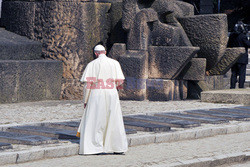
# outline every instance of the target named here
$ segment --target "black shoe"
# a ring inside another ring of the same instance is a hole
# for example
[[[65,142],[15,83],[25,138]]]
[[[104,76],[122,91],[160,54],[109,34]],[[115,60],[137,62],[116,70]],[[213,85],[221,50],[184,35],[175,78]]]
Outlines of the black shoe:
[[[115,155],[125,155],[124,152],[114,152]]]

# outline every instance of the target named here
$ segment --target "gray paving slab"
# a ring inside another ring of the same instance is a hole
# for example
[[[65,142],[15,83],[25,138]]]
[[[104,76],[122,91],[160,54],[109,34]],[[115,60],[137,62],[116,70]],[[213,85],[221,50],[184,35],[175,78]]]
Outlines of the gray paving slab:
[[[11,127],[7,129],[7,131],[21,133],[32,135],[38,135],[42,136],[53,137],[59,139],[79,139],[76,136],[76,131],[72,131],[63,129],[52,128],[43,126],[19,126],[17,127]]]
[[[186,114],[178,113],[158,113],[154,115],[157,116],[170,118],[173,118],[192,121],[203,123],[216,124],[227,122],[230,122],[226,119],[220,118],[215,118],[203,116],[195,115]]]
[[[137,130],[133,129],[126,128],[125,130],[126,134],[133,134],[137,133]]]
[[[243,109],[231,108],[214,108],[212,109],[208,109],[211,111],[217,111],[225,113],[230,113],[239,115],[243,115],[250,116],[250,110],[248,111]]]
[[[237,107],[234,108],[238,108],[250,111],[250,106],[239,106]]]
[[[78,127],[79,127],[80,121],[71,121],[67,122],[62,122],[48,123],[44,124],[44,126],[53,128],[62,129],[74,131],[77,131]]]
[[[11,144],[9,143],[4,143],[0,142],[0,150],[10,149],[13,148]]]
[[[47,137],[43,136],[31,135],[23,134],[19,133],[11,132],[0,131],[0,142],[4,142],[13,144],[17,144],[34,145],[49,144],[54,143],[58,143],[58,140],[55,138]]]
[[[129,116],[124,116],[124,120],[127,121],[133,121],[144,122],[156,124],[165,125],[173,127],[184,128],[200,126],[200,123],[196,122],[183,120],[177,119],[173,119],[161,117],[145,115],[133,115]]]
[[[214,117],[217,118],[221,118],[229,120],[246,120],[246,117],[241,115],[237,115],[222,113],[217,112],[213,111],[203,110],[188,110],[190,111],[185,111],[185,113],[197,115],[204,116]]]
[[[135,129],[139,131],[155,132],[161,132],[170,131],[171,127],[169,126],[162,125],[149,123],[143,122],[133,121],[129,121],[125,120],[124,123],[125,127],[127,128],[131,128]]]

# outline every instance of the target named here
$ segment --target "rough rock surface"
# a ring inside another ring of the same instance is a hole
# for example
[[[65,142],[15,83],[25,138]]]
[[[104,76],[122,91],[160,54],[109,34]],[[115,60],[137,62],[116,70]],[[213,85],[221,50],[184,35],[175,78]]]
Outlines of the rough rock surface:
[[[149,78],[158,78],[171,79],[175,79],[184,67],[195,55],[199,50],[199,48],[197,47],[184,47],[176,46],[172,47],[164,46],[150,46],[149,49]]]
[[[212,75],[222,75],[226,74],[229,70],[236,62],[241,55],[245,53],[245,48],[227,48],[225,53],[223,57],[221,59],[216,65],[215,67],[210,70],[209,69],[209,74]]]
[[[26,37],[21,36],[11,32],[4,30],[6,29],[0,28],[0,60],[29,60],[42,59],[41,55],[42,51],[42,44],[39,42],[31,40]]]
[[[93,47],[100,41],[107,43],[110,21],[108,19],[108,15],[111,5],[110,3],[83,2],[77,1],[67,1],[63,2],[55,1],[37,1],[33,2],[23,1],[7,1],[3,2],[3,24],[6,28],[6,29],[21,35],[27,36],[29,38],[43,42],[43,57],[59,60],[63,61],[63,73],[62,94],[62,98],[67,99],[78,99],[82,97],[82,88],[79,80],[86,65],[88,63],[93,59]]]
[[[62,64],[60,61],[42,60],[2,60],[0,63],[0,72],[1,70],[0,76],[1,80],[0,81],[0,90],[1,94],[0,99],[0,103],[24,102],[27,101],[50,100],[58,100],[60,96],[62,69]]]
[[[209,70],[215,66],[220,60],[223,56],[225,52],[228,39],[227,38],[227,16],[224,14],[212,14],[210,15],[198,15],[178,18],[178,20],[181,24],[183,27],[193,46],[197,46],[200,47],[200,52],[198,53],[198,57],[207,59],[207,70]]]

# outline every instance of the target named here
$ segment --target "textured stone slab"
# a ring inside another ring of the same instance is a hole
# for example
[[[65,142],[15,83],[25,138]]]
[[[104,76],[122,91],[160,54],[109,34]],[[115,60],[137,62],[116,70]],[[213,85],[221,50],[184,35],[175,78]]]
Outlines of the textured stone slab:
[[[35,41],[31,40],[26,37],[21,36],[5,30],[1,28],[0,29],[0,60],[29,60],[42,59],[41,54],[42,56],[42,43]]]
[[[250,111],[250,106],[238,106],[240,107],[235,107],[238,108]]]
[[[242,115],[228,114],[219,112],[204,110],[193,110],[189,111],[184,111],[189,114],[201,115],[201,116],[203,115],[212,117],[221,118],[227,119],[230,120],[240,120],[248,118],[248,117]]]
[[[17,144],[34,145],[49,144],[54,143],[58,143],[58,140],[55,138],[48,137],[35,135],[31,135],[23,133],[10,132],[6,132],[0,131],[0,142],[7,142],[13,144]]]
[[[124,121],[124,124],[126,128],[131,128],[141,131],[156,132],[161,132],[170,131],[171,127],[170,126],[166,126],[157,124],[142,122],[134,121]]]
[[[236,62],[240,56],[245,53],[245,48],[227,48],[224,55],[223,56],[219,62],[210,70],[209,69],[209,74],[212,75],[223,75],[227,73],[230,69]]]
[[[4,143],[0,142],[0,151],[3,150],[7,149],[11,149],[12,147],[13,146],[9,143]]]
[[[157,116],[170,118],[174,118],[183,120],[187,120],[197,122],[205,123],[216,124],[221,123],[228,122],[228,120],[220,118],[215,118],[203,116],[193,115],[188,114],[174,113],[158,113],[154,115]]]
[[[227,89],[225,90],[221,90],[205,91],[201,92],[201,101],[206,102],[223,103],[232,103],[239,104],[250,105],[250,89]]]
[[[181,72],[179,76],[177,77],[178,79],[189,80],[195,80],[193,81],[201,80],[205,80],[206,63],[206,59],[204,58],[192,58],[192,59],[185,67]]]
[[[149,69],[149,78],[157,78],[170,79],[174,79],[179,75],[181,71],[187,64],[195,55],[199,50],[199,48],[197,47],[192,47],[186,46],[188,47],[182,46],[177,46],[179,47],[173,46],[174,47],[166,46],[150,46],[149,49],[149,61],[148,65]]]
[[[200,126],[200,123],[191,121],[182,120],[166,118],[153,116],[143,115],[133,115],[131,116],[124,116],[124,120],[127,121],[136,121],[150,123],[156,124],[169,126],[174,127],[184,128]]]
[[[80,121],[72,121],[68,122],[63,122],[47,123],[43,124],[47,127],[55,128],[60,129],[70,130],[73,131],[77,131],[78,128],[80,124]]]
[[[132,129],[126,128],[125,130],[126,134],[134,134],[138,132],[134,129]]]
[[[156,79],[148,79],[146,84],[147,88],[147,96],[148,100],[153,101],[162,101],[177,100],[181,100],[186,99],[187,95],[187,81],[179,80],[174,80]]]
[[[201,58],[206,58],[207,60],[207,70],[209,70],[215,66],[220,60],[224,54],[226,49],[228,33],[227,27],[227,16],[224,14],[212,14],[208,15],[198,15],[179,18],[178,19],[178,20],[181,24],[183,27],[193,46],[197,46],[200,47],[200,52],[198,53],[198,57]]]
[[[54,60],[0,60],[0,72],[1,70],[0,76],[1,80],[0,81],[0,90],[1,94],[0,99],[0,103],[24,102],[27,101],[52,100],[57,100],[60,98],[61,90],[62,70],[63,72],[62,66],[62,62]]]
[[[247,111],[243,109],[229,108],[215,108],[213,109],[209,109],[212,111],[217,111],[225,113],[230,113],[239,115],[243,115],[250,116],[250,111]]]
[[[51,137],[59,139],[79,139],[76,136],[76,131],[73,131],[61,129],[52,128],[41,126],[21,126],[19,127],[10,127],[8,130],[8,131],[13,132],[28,134],[33,135],[37,135]]]

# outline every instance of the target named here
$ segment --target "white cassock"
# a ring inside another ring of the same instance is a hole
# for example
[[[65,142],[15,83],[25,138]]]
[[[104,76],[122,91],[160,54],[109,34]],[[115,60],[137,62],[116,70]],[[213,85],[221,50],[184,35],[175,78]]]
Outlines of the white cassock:
[[[90,62],[87,66],[80,81],[88,83],[84,85],[86,90],[85,97],[85,102],[88,102],[78,130],[78,135],[80,132],[80,147],[79,154],[93,154],[105,152],[105,153],[122,152],[126,152],[128,148],[127,140],[123,121],[118,92],[115,83],[107,83],[106,81],[111,79],[114,80],[118,79],[123,81],[125,79],[120,66],[119,62],[113,59],[109,58],[105,55],[101,54],[98,58]],[[100,88],[93,88],[93,83],[91,89],[88,88],[90,85],[90,78],[88,77],[92,77],[92,80],[96,78],[99,83],[95,83],[94,87],[99,84]],[[87,88],[85,87],[88,84]]]

